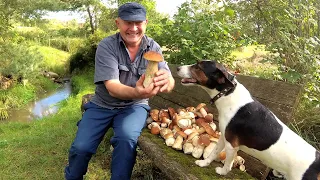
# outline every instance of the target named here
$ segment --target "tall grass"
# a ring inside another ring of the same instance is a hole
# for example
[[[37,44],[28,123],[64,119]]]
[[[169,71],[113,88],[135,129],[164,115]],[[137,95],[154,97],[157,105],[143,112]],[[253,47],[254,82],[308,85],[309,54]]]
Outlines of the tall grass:
[[[51,47],[43,46],[35,46],[39,51],[43,55],[44,59],[41,65],[42,70],[52,71],[57,73],[62,76],[65,75],[69,68],[69,62],[70,53],[56,49]]]

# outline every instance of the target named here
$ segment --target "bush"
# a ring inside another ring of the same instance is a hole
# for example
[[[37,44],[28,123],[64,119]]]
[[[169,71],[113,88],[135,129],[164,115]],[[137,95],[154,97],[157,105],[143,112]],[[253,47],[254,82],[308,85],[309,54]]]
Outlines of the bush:
[[[43,58],[39,52],[35,49],[31,48],[26,44],[25,44],[5,43],[7,44],[0,44],[0,65],[1,63],[0,69],[0,73],[5,76],[9,76],[10,75],[14,77],[15,79],[22,78],[27,78],[36,76],[39,71],[39,65],[41,61],[42,63]]]
[[[234,15],[233,10],[226,10],[206,4],[200,1],[193,1],[189,3],[185,2],[179,9],[179,12],[174,17],[174,22],[164,19],[163,22],[165,22],[164,30],[161,36],[157,35],[156,40],[166,46],[169,57],[167,57],[169,62],[173,64],[179,64],[184,63],[186,64],[193,63],[200,59],[212,59],[229,64],[230,56],[231,51],[238,46],[238,41],[233,37],[233,33],[238,31],[237,25],[232,22]],[[151,27],[155,29],[159,27]]]
[[[73,54],[70,58],[69,72],[71,73],[76,69],[82,70],[83,69],[87,67],[89,68],[94,66],[95,55],[98,43],[104,38],[107,37],[107,36],[115,33],[114,31],[107,33],[102,32],[100,31],[96,31],[95,34],[89,36],[89,38],[85,40],[84,45],[85,46],[80,47],[75,54]]]
[[[46,39],[47,38],[47,34],[44,30],[39,28],[40,27],[16,27],[13,32],[17,34],[18,36],[22,36],[24,38],[20,40],[27,40],[32,41],[41,42],[42,39]],[[22,41],[21,41],[19,42],[24,42]]]

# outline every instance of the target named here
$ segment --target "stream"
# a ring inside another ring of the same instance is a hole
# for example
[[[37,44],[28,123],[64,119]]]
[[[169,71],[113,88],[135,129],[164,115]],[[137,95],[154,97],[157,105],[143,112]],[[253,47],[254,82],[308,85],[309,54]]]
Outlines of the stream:
[[[45,93],[41,95],[34,101],[30,103],[23,109],[12,109],[8,112],[9,114],[9,118],[5,121],[14,121],[23,122],[30,121],[43,118],[43,117],[56,113],[58,110],[58,106],[57,106],[60,101],[64,100],[70,96],[71,92],[71,85],[70,81],[65,81],[62,85],[62,87],[58,88],[56,91]]]

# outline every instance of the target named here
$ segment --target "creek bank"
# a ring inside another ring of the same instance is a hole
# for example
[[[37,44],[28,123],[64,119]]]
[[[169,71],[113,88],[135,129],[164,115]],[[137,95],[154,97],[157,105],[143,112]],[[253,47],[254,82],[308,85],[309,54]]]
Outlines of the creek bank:
[[[8,111],[9,117],[6,121],[9,122],[15,121],[16,122],[26,122],[38,119],[40,119],[46,116],[54,114],[58,111],[58,103],[68,98],[71,94],[71,83],[69,78],[64,78],[61,82],[61,87],[54,91],[42,94],[35,100],[31,102],[23,108],[21,109],[12,109]]]

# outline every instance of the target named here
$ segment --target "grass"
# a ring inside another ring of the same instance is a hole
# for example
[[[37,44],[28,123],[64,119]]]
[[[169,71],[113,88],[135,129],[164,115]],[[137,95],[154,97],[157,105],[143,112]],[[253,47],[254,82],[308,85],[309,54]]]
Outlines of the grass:
[[[66,100],[61,103],[59,112],[53,116],[47,117],[39,121],[33,121],[30,123],[19,123],[13,122],[0,124],[0,159],[1,179],[12,180],[20,179],[29,180],[41,179],[50,180],[64,179],[64,168],[67,163],[68,151],[75,135],[77,129],[76,124],[81,117],[80,107],[82,95],[93,92],[93,71],[89,71],[80,75],[76,75],[72,80],[74,86],[83,88],[76,90],[79,92],[74,94]],[[99,147],[97,153],[90,162],[86,179],[95,180],[104,180],[110,178],[110,160],[112,151],[110,149],[109,139],[113,133],[109,131],[103,142]],[[154,179],[152,174],[157,175],[158,171],[154,169],[152,162],[140,151],[138,151],[138,160],[134,170],[132,179]]]
[[[53,48],[52,47],[42,46],[35,45],[34,47],[38,49],[43,56],[44,58],[43,66],[43,70],[52,71],[57,73],[60,75],[65,75],[66,71],[67,73],[69,68],[68,66],[68,62],[70,55],[70,53]]]
[[[40,121],[34,121],[30,123],[17,123],[13,122],[1,124],[0,143],[1,146],[0,151],[1,156],[0,160],[1,178],[10,180],[11,179],[59,179],[63,179],[63,169],[67,163],[67,157],[68,149],[75,135],[76,129],[76,122],[81,118],[80,107],[81,94],[72,96],[61,103],[61,108],[59,112],[53,116],[44,118]],[[83,78],[87,78],[85,75]]]
[[[78,110],[78,103],[76,98],[70,98],[69,100],[64,102],[63,105],[69,107],[59,112],[55,117],[49,117],[39,121],[35,121],[31,123],[13,123],[1,124],[2,133],[0,135],[1,143],[0,155],[1,153],[2,158],[0,158],[0,168],[2,169],[1,178],[10,180],[17,179],[63,179],[63,168],[67,162],[67,151],[75,132],[76,128],[75,123],[80,118],[80,114]]]

